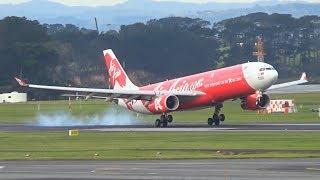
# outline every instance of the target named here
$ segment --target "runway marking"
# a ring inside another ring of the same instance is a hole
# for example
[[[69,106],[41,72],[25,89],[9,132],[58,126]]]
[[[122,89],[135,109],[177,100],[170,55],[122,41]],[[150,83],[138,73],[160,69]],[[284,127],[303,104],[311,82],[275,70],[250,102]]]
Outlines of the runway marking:
[[[98,168],[90,172],[92,173],[107,172],[111,172],[120,171],[124,169],[122,168]]]
[[[157,173],[148,173],[148,175],[157,175]]]
[[[308,130],[290,130],[286,129],[285,131],[285,129],[273,130],[269,129],[271,130],[266,129],[266,130],[261,129],[263,130],[247,130],[241,129],[237,129],[235,130],[230,130],[230,132],[319,132],[320,130],[310,130],[312,129]]]
[[[248,126],[252,125],[256,125],[269,126],[320,126],[320,124],[318,123],[310,123],[302,124],[304,123],[295,124],[285,123],[281,124],[277,124],[273,123],[274,124],[242,124],[245,125],[250,125]]]
[[[320,168],[306,168],[306,170],[313,171],[320,171]]]
[[[185,131],[186,132],[193,131],[197,132],[195,131],[221,131],[236,130],[236,128],[101,128],[99,129],[85,129],[83,130],[90,131],[99,131],[116,132],[131,132],[129,131],[137,132],[135,131],[144,132],[160,132],[164,131],[169,132],[177,132],[175,131],[181,132]]]
[[[102,129],[83,129],[86,131],[92,131],[111,132],[221,132],[270,132],[319,132],[320,130],[320,129],[308,129],[304,130],[290,129],[253,129],[223,128],[104,128]]]
[[[5,168],[5,166],[0,166],[0,170]]]

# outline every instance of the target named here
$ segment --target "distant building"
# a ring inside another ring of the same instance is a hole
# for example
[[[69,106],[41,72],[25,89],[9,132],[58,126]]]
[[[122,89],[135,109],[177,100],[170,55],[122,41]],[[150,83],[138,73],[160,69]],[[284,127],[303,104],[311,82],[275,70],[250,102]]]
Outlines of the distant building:
[[[27,102],[27,94],[25,93],[11,92],[13,93],[8,93],[0,94],[0,103],[12,103]]]
[[[297,108],[296,107],[293,99],[284,100],[280,99],[276,100],[270,100],[270,104],[269,105],[266,109],[268,113],[295,113],[297,112]]]

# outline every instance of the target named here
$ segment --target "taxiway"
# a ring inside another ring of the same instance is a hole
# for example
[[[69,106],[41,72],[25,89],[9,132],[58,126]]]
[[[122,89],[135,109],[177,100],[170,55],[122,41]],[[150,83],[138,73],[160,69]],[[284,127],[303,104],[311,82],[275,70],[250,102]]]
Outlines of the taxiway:
[[[254,179],[260,179],[269,180],[267,179],[298,180],[304,179],[317,180],[320,178],[320,159],[240,159],[236,160],[168,160],[114,161],[7,161],[0,161],[0,179],[57,179],[146,179],[224,179],[237,179],[241,180]]]

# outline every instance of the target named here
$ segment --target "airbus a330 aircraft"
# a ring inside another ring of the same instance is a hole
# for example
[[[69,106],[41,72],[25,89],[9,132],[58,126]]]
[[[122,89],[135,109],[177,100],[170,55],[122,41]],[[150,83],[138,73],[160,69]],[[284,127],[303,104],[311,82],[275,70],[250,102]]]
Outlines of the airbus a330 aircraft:
[[[224,101],[232,99],[241,99],[241,107],[246,110],[256,110],[265,108],[268,106],[270,99],[266,93],[271,90],[304,83],[308,82],[304,72],[300,80],[274,85],[278,79],[278,72],[270,64],[259,62],[250,62],[220,69],[166,81],[142,87],[138,87],[132,83],[111,49],[103,51],[107,70],[109,74],[109,83],[113,89],[101,89],[85,88],[63,87],[28,84],[19,78],[15,78],[20,85],[25,87],[41,89],[65,91],[69,92],[86,93],[86,98],[103,98],[108,101],[112,101],[132,111],[145,114],[158,114],[162,116],[154,122],[156,127],[165,127],[174,120],[170,112],[214,107],[215,109],[212,117],[208,118],[208,124],[218,126],[225,120],[225,115],[220,113]]]

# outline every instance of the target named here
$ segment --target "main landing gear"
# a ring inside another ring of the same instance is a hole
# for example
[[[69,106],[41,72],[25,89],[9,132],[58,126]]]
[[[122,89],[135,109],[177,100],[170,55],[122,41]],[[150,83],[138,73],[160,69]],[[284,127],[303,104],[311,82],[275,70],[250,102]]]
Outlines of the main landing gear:
[[[169,122],[170,124],[173,120],[173,119],[172,115],[163,114],[163,116],[162,114],[159,120],[158,118],[155,122],[155,127],[167,127]]]
[[[225,116],[224,114],[220,114],[221,108],[222,110],[223,104],[221,103],[219,103],[214,106],[215,108],[214,114],[212,118],[208,118],[208,125],[211,126],[219,126],[221,123],[222,122],[225,120]]]

